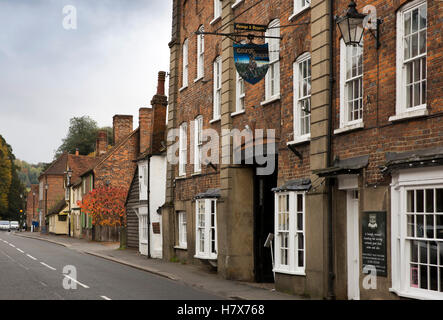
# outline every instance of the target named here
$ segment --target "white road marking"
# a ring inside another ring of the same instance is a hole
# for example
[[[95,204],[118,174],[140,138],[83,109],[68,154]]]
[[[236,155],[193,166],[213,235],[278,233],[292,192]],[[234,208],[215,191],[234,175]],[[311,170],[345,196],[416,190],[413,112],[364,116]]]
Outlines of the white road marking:
[[[38,260],[32,256],[28,254],[26,254],[27,256],[35,261]]]
[[[86,285],[81,283],[78,281],[67,275],[63,275],[67,278],[70,279],[78,284],[83,287],[87,289],[90,287]]]
[[[2,241],[7,244],[9,243],[5,240]]]
[[[15,245],[14,245],[10,243],[9,244],[10,246],[14,248],[15,248]]]
[[[48,265],[43,262],[40,262],[40,263],[50,269],[55,271],[56,269]]]
[[[113,300],[105,296],[99,296],[105,300]]]
[[[17,262],[19,266],[26,270],[28,270],[30,269],[25,266]]]
[[[47,286],[44,282],[40,281],[38,282],[45,287],[47,287]]]
[[[24,253],[24,251],[18,248],[16,248],[19,252]]]

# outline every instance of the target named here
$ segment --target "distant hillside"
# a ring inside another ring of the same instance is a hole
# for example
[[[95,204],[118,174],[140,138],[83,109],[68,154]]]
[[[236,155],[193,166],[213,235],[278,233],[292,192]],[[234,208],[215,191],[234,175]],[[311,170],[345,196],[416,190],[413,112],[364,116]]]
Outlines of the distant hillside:
[[[39,176],[43,171],[46,166],[47,168],[47,164],[43,163],[34,164],[30,164],[25,161],[20,160],[16,158],[15,163],[16,165],[19,169],[18,175],[20,180],[21,180],[26,187],[26,188],[30,188],[31,184],[38,184],[38,178]]]

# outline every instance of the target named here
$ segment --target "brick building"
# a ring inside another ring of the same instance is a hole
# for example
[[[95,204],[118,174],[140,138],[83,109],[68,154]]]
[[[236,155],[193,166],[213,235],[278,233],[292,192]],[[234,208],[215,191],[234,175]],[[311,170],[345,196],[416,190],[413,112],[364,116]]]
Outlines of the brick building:
[[[168,164],[166,201],[163,217],[165,258],[177,257],[197,263],[207,263],[217,267],[219,274],[230,279],[270,281],[274,271],[276,289],[319,298],[362,299],[380,298],[395,299],[400,297],[434,299],[443,297],[443,188],[443,157],[441,20],[437,1],[357,1],[358,12],[376,9],[383,22],[380,27],[380,49],[370,31],[365,29],[362,46],[345,46],[334,16],[343,16],[348,9],[349,1],[264,0],[260,1],[187,1],[175,0],[173,14],[168,129],[180,129],[179,164]],[[233,149],[233,142],[222,135],[221,129],[275,129],[277,167],[273,174],[264,177],[257,174],[254,165],[215,164],[207,165],[191,163],[191,154],[200,152],[200,140],[192,146],[191,121],[200,118],[196,130],[211,128],[219,133],[222,148]],[[233,21],[268,25],[267,35],[283,37],[280,41],[268,39],[272,51],[279,51],[279,55],[270,54],[271,66],[265,79],[253,86],[241,81],[236,74],[231,39],[212,35],[196,36],[195,31],[233,33]],[[268,233],[274,233],[274,268],[271,263],[269,249],[262,247]],[[377,276],[373,279],[367,276],[376,270]],[[168,149],[176,144],[171,140]]]

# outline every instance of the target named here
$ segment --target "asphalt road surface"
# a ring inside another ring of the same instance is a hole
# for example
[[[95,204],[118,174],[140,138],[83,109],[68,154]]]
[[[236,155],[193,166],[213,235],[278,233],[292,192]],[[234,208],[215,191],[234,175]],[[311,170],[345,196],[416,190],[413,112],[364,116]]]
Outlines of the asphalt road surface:
[[[75,251],[65,247],[43,241],[19,237],[7,232],[0,232],[0,300],[19,300],[23,299],[28,300],[210,300],[223,299],[214,295],[159,276],[110,261]],[[76,285],[76,289],[71,288]]]

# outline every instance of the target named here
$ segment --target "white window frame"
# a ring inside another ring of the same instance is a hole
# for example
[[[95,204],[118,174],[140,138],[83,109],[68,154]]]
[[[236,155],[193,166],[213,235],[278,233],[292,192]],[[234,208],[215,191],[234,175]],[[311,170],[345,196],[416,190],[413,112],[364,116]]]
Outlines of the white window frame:
[[[196,173],[200,173],[202,168],[201,167],[202,154],[203,140],[203,117],[200,115],[195,119],[194,124],[194,172]]]
[[[195,245],[195,258],[202,259],[208,259],[213,260],[217,259],[218,246],[217,233],[217,200],[212,198],[207,199],[200,199],[196,200],[195,204],[196,208],[196,220]],[[199,216],[200,212],[198,210],[203,209],[202,217]],[[212,242],[214,242],[215,252],[212,249]],[[211,225],[212,215],[214,215],[213,221],[215,222]],[[214,236],[211,240],[211,231]],[[212,208],[214,208],[214,212],[211,212]],[[203,206],[200,209],[200,203]]]
[[[137,210],[136,213],[138,213],[139,223],[139,242],[142,244],[148,244],[148,215],[146,214],[142,214],[139,209],[135,209]]]
[[[363,91],[364,93],[363,83],[364,71],[363,56],[362,57],[362,63],[361,67],[362,71],[361,75],[358,75],[347,80],[347,72],[348,68],[352,63],[352,57],[349,56],[350,52],[354,48],[351,46],[346,46],[342,38],[340,41],[340,128],[351,127],[351,126],[362,127],[358,125],[363,123],[363,113],[364,109],[363,100]],[[360,119],[350,120],[349,114],[350,110],[349,111],[347,88],[348,90],[348,82],[356,81],[359,77],[362,83],[361,86],[361,90],[360,94],[362,102],[361,110],[362,114]],[[363,48],[361,48],[362,52],[363,53]],[[363,44],[363,40],[361,43]]]
[[[294,92],[293,101],[293,115],[294,137],[294,142],[302,142],[310,140],[310,113],[306,114],[302,109],[300,105],[300,100],[304,100],[309,99],[309,104],[311,104],[311,95],[312,91],[307,95],[302,97],[300,92],[299,85],[302,80],[299,70],[300,70],[300,65],[311,59],[311,56],[309,52],[306,52],[299,56],[293,65],[293,82],[293,94]],[[307,118],[309,119],[309,128],[308,132],[302,133],[302,121]],[[308,68],[309,74],[308,76],[309,80],[309,86],[312,87],[311,74],[312,66],[310,71]]]
[[[269,69],[265,77],[265,100],[261,105],[280,99],[280,39],[266,38],[265,42],[269,44],[269,56],[270,60],[269,65]],[[280,37],[280,28],[275,28],[280,26],[280,21],[276,19],[271,21],[268,28],[273,28],[266,31],[265,36],[269,36]]]
[[[244,79],[240,76],[238,72],[236,72],[236,107],[235,112],[230,115],[234,115],[233,116],[244,112],[245,110],[245,84]]]
[[[291,20],[297,15],[303,11],[309,8],[310,8],[310,4],[311,0],[294,0],[293,3],[293,13],[289,18],[289,20]]]
[[[178,244],[179,248],[186,249],[187,247],[187,218],[186,213],[185,211],[181,211],[177,213],[178,231]]]
[[[405,4],[403,8],[397,12],[397,50],[396,73],[396,115],[389,118],[390,121],[393,121],[405,118],[417,116],[427,115],[427,102],[421,104],[414,107],[407,108],[406,95],[406,68],[405,64],[414,60],[426,59],[426,70],[427,68],[427,50],[423,53],[418,55],[413,58],[406,61],[404,59],[404,37],[405,33],[404,26],[404,15],[409,12],[425,4],[427,10],[427,0],[417,0]],[[427,90],[427,69],[426,71],[426,92]],[[429,25],[427,19],[426,31]],[[419,42],[417,50],[419,50]]]
[[[184,39],[186,40],[183,43],[183,48],[182,57],[183,61],[182,62],[183,64],[183,68],[182,73],[183,71],[182,80],[182,89],[186,88],[188,86],[189,70],[189,43],[188,39]]]
[[[185,122],[180,125],[179,132],[179,176],[186,176],[187,155],[187,123]]]
[[[213,117],[212,121],[220,120],[221,116],[221,107],[222,85],[222,61],[221,56],[218,56],[215,60],[213,66],[213,73],[214,77],[213,84]]]
[[[245,1],[243,0],[237,0],[232,4],[231,8],[234,9],[238,6],[243,2]]]
[[[217,22],[221,18],[222,10],[222,1],[220,0],[214,0],[214,17],[212,21],[210,23],[211,25]]]
[[[392,281],[392,287],[390,291],[395,293],[400,296],[409,298],[420,299],[434,299],[443,300],[443,292],[432,291],[424,289],[416,288],[410,286],[410,274],[409,269],[410,259],[410,255],[407,232],[407,189],[443,188],[443,167],[438,167],[411,169],[401,170],[392,174],[391,193],[391,257],[392,263],[391,267]]]
[[[274,272],[296,275],[305,275],[306,259],[306,233],[305,235],[306,226],[305,222],[306,216],[306,199],[305,192],[294,192],[279,192],[275,194],[275,212],[274,216],[275,220],[275,238],[274,245],[275,261]],[[288,220],[289,226],[285,227],[285,229],[279,229],[280,205],[279,199],[281,196],[285,196],[289,197]],[[281,241],[283,233],[287,233],[289,238],[288,245],[288,265],[281,264]],[[302,230],[298,229],[297,222],[297,215],[302,213]],[[302,211],[298,211],[297,206],[297,200],[298,196],[302,196]],[[303,265],[299,266],[298,251],[303,251]],[[300,250],[298,240],[299,238],[299,234],[303,234],[303,248]]]
[[[205,49],[204,36],[204,34],[197,35],[197,76],[195,80],[195,82],[203,78],[204,76],[204,55]],[[201,32],[204,32],[204,27],[205,26],[201,25],[198,30]]]

